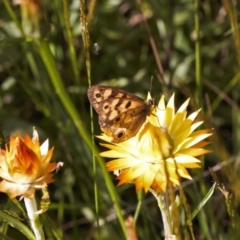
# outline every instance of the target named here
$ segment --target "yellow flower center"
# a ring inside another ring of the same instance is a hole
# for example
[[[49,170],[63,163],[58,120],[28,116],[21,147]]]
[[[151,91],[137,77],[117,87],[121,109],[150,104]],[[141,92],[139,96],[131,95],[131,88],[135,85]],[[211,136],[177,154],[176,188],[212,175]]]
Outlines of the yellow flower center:
[[[139,135],[139,140],[138,145],[136,149],[136,153],[139,157],[139,158],[144,160],[145,162],[154,163],[158,163],[171,156],[173,147],[172,141],[170,137],[167,132],[163,129],[159,127],[153,126],[152,124],[148,123],[147,123],[142,131]]]

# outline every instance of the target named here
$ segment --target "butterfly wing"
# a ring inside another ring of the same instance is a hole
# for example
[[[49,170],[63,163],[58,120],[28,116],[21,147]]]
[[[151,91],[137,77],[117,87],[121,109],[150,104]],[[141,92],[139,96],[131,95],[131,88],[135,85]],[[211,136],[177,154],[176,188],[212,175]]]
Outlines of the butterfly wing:
[[[94,85],[88,89],[88,96],[90,103],[91,103],[98,114],[107,114],[111,111],[115,109],[118,109],[118,114],[119,114],[133,108],[140,107],[144,104],[144,100],[137,96],[123,90],[111,87],[96,85]],[[134,100],[134,104],[132,104],[132,100]]]
[[[113,137],[113,142],[118,143],[126,140],[136,135],[142,125],[145,121],[147,116],[151,109],[151,104],[149,104],[142,99],[132,94],[122,90],[115,88],[103,86],[96,85],[89,88],[88,93],[88,97],[91,103],[96,111],[99,115],[99,123],[101,128],[105,134]]]
[[[106,135],[114,137],[113,138],[112,143],[117,143],[125,141],[135,136],[143,124],[146,120],[147,112],[142,109],[143,108],[137,108],[135,109],[131,109],[117,116],[114,120],[110,121],[105,121],[101,122],[101,118],[99,118],[99,122],[102,130]]]

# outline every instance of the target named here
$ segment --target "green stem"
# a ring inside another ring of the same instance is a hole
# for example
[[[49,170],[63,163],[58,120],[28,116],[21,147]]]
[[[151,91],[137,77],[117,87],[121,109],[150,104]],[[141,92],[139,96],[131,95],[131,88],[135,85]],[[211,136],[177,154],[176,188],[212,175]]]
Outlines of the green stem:
[[[12,9],[10,3],[11,2],[7,0],[3,0],[3,2],[7,11],[11,18],[15,23],[17,27],[20,31],[23,37],[25,37],[25,34],[21,25],[21,24],[16,15]]]
[[[24,200],[27,212],[31,226],[36,238],[36,240],[45,240],[45,238],[41,223],[39,219],[39,215],[35,213],[37,212],[37,206],[36,202],[35,197],[31,198],[24,197]]]
[[[75,108],[64,86],[51,53],[48,42],[43,40],[38,40],[38,47],[39,53],[44,64],[46,68],[52,83],[57,94],[62,103],[84,141],[90,149],[93,149],[94,154],[101,168],[102,173],[105,179],[105,182],[109,191],[109,193],[113,202],[116,213],[126,239],[128,239],[127,233],[122,213],[120,206],[119,201],[115,188],[108,172],[105,167],[105,163],[102,159],[97,153],[98,151],[97,149],[89,137],[87,130]]]
[[[199,13],[199,0],[195,0],[194,2],[195,12],[194,18],[195,28],[196,37],[195,46],[195,59],[196,77],[196,95],[197,93],[196,99],[199,107],[200,106],[201,108],[202,104],[202,90],[201,71],[201,53],[200,36],[200,32]]]
[[[158,203],[158,206],[161,212],[163,222],[164,230],[165,239],[169,240],[173,240],[177,238],[176,237],[173,233],[173,230],[172,223],[170,215],[169,208],[168,204],[166,203],[165,194],[156,194],[156,192],[152,190],[150,190],[152,194],[153,194],[156,199]]]
[[[73,71],[74,75],[74,76],[76,83],[80,84],[79,80],[79,76],[78,67],[77,65],[76,54],[74,46],[72,33],[69,20],[70,19],[70,15],[68,7],[68,2],[67,0],[63,0],[63,13],[65,25],[65,33],[69,48],[69,55],[72,66]]]

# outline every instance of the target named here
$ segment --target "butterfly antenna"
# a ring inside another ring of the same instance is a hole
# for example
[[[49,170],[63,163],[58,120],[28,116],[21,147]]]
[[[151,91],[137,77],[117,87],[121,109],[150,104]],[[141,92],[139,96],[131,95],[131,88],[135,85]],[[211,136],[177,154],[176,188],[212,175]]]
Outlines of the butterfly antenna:
[[[153,77],[152,75],[150,82],[150,94],[153,94],[151,93],[152,87],[152,85]]]

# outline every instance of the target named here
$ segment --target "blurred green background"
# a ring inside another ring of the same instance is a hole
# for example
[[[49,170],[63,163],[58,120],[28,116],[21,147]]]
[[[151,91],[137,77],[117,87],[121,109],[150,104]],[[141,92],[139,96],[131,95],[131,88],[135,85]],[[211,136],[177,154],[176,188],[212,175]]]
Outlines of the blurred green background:
[[[2,131],[7,142],[11,133],[32,134],[33,125],[38,131],[42,143],[48,137],[51,145],[55,147],[53,161],[64,161],[64,166],[55,176],[55,182],[48,187],[51,201],[50,209],[41,216],[47,239],[125,239],[104,177],[106,173],[97,164],[95,175],[92,160],[90,116],[90,105],[86,94],[91,76],[91,83],[118,87],[145,98],[151,87],[151,94],[157,101],[163,93],[168,99],[174,91],[176,95],[176,106],[179,107],[187,98],[191,96],[190,112],[202,107],[202,118],[206,122],[205,128],[215,128],[209,149],[213,151],[202,159],[202,169],[191,171],[194,181],[183,181],[185,193],[192,211],[198,206],[214,182],[207,169],[214,168],[220,181],[233,196],[232,202],[226,205],[224,196],[218,189],[193,221],[193,228],[196,239],[238,239],[239,230],[234,227],[240,224],[238,217],[240,196],[239,187],[239,160],[238,155],[240,143],[239,92],[240,36],[238,27],[239,11],[239,1],[228,1],[148,0],[144,1],[122,0],[96,1],[62,0],[43,1],[39,0],[2,0],[0,5],[0,120]],[[136,231],[139,239],[163,239],[163,227],[160,213],[152,194],[136,194],[134,186],[124,185],[116,189],[124,219],[134,214],[139,201],[143,201],[136,225]],[[186,223],[186,214],[180,206],[180,236],[184,239],[191,239]],[[1,209],[17,212],[21,215],[4,193],[0,193]],[[13,239],[27,239],[11,226],[1,234]],[[100,133],[96,115],[94,111],[95,135]],[[234,213],[234,217],[228,215],[227,206]],[[97,198],[94,191],[94,179],[97,186]],[[96,198],[98,203],[99,213],[95,209]],[[111,173],[114,185],[118,185]],[[96,222],[96,218],[100,219],[98,228]],[[98,140],[94,140],[98,148]]]

